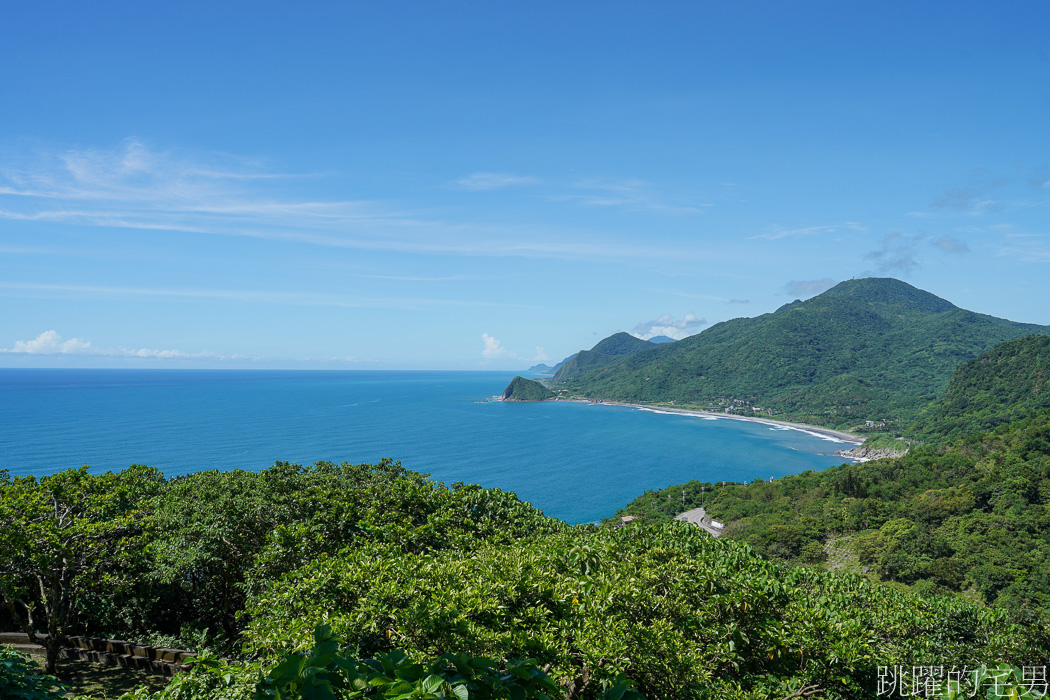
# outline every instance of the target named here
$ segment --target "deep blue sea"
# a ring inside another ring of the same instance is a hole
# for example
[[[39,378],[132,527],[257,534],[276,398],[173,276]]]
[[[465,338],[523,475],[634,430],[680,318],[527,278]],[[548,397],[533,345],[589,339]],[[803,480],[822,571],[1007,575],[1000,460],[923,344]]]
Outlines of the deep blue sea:
[[[134,463],[152,465],[170,476],[208,469],[263,469],[280,459],[304,464],[322,460],[359,463],[390,457],[446,483],[464,481],[511,491],[551,515],[575,524],[607,517],[646,490],[689,481],[750,481],[842,464],[832,453],[844,445],[803,432],[730,419],[713,420],[623,407],[563,402],[509,403],[489,400],[502,392],[515,373],[431,371],[257,371],[0,369],[0,467],[16,475],[43,475],[88,463],[97,472],[122,469]]]

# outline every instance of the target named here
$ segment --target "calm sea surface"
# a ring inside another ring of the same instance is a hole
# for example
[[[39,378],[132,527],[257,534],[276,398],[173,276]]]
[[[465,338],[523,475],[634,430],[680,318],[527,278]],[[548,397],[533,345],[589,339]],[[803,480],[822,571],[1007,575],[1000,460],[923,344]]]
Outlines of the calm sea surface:
[[[391,457],[447,483],[462,481],[513,491],[548,514],[576,524],[608,516],[646,490],[697,479],[743,481],[827,468],[843,462],[831,454],[844,446],[803,432],[729,419],[712,420],[622,407],[554,402],[520,404],[487,401],[506,387],[514,373],[494,372],[384,371],[0,370],[0,466],[15,475],[43,475],[88,463],[97,472],[122,469],[133,463],[149,464],[169,476],[207,469],[263,469],[278,459],[307,464],[320,460],[360,463]]]

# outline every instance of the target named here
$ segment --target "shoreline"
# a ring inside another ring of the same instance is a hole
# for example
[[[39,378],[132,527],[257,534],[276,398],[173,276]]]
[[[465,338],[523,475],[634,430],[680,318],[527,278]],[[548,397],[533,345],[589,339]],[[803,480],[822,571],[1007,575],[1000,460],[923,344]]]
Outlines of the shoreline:
[[[595,401],[584,399],[554,399],[559,401],[628,407],[647,411],[686,415],[694,415],[712,419],[727,419],[761,423],[767,425],[805,432],[827,439],[858,445],[862,444],[867,438],[856,434],[823,427],[765,418],[719,413],[697,409],[685,409],[679,408],[607,401]]]

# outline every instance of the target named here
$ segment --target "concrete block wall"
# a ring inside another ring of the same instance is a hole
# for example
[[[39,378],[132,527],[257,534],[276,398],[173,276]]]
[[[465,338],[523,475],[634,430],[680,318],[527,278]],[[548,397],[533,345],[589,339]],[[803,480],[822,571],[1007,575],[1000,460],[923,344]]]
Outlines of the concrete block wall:
[[[186,650],[150,647],[120,640],[104,639],[84,637],[71,637],[66,639],[66,643],[60,653],[62,658],[81,659],[112,666],[119,666],[139,669],[158,675],[169,675],[190,669],[187,659],[193,656],[194,652]],[[29,653],[42,653],[42,647],[30,643],[27,635],[20,632],[0,633],[0,643]]]

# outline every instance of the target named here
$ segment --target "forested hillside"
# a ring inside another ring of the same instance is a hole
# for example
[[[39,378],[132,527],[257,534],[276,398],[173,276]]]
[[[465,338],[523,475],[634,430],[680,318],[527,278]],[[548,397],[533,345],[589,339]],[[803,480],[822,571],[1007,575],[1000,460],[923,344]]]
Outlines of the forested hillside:
[[[977,358],[959,367],[953,375],[944,400],[933,404],[908,431],[912,436],[937,440],[986,431],[999,425],[1023,418],[1035,410],[1050,407],[1050,336],[1031,336],[1001,344]]]
[[[615,364],[627,358],[654,347],[655,344],[644,341],[624,332],[620,332],[602,340],[589,350],[580,351],[566,360],[557,371],[554,376],[554,382],[566,381],[579,376],[584,373]]]
[[[812,299],[790,303],[773,313],[719,323],[696,335],[624,358],[614,364],[580,373],[556,375],[556,387],[587,397],[630,402],[670,403],[710,408],[754,410],[815,424],[844,428],[885,421],[891,429],[903,429],[930,402],[941,397],[955,368],[1001,342],[1032,334],[1049,334],[1050,327],[1019,323],[970,312],[898,280],[869,278],[846,281]]]
[[[880,580],[909,586],[917,592],[958,595],[1015,612],[1026,619],[1050,621],[1050,410],[1044,410],[986,434],[970,436],[948,445],[914,448],[905,456],[782,477],[776,481],[745,484],[689,484],[651,492],[633,502],[623,511],[659,522],[682,510],[679,499],[687,491],[691,504],[704,497],[708,514],[727,525],[724,538],[747,542],[763,555],[795,565],[823,565],[831,542],[852,552],[859,564]]]
[[[504,492],[457,484],[447,488],[389,462],[373,465],[320,463],[308,468],[281,462],[262,472],[204,472],[170,480],[144,466],[96,477],[83,468],[40,479],[0,475],[0,583],[8,621],[56,634],[85,633],[183,645],[199,642],[250,662],[234,666],[208,655],[157,696],[140,690],[134,699],[354,697],[599,698],[783,698],[802,691],[825,698],[875,698],[880,665],[1007,663],[1019,668],[1040,663],[1050,652],[1045,627],[953,598],[920,598],[852,576],[788,567],[759,557],[749,544],[711,539],[691,526],[675,523],[623,528],[568,527]],[[26,680],[22,665],[3,662],[0,684]]]

